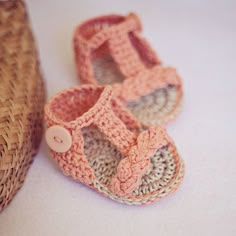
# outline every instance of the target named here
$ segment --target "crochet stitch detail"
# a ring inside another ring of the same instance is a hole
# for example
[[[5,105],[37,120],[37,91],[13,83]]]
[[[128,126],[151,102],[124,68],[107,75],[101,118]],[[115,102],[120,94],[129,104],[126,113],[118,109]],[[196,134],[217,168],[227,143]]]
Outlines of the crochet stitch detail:
[[[94,124],[104,133],[109,141],[118,147],[121,152],[125,154],[129,151],[130,146],[134,145],[136,139],[136,135],[127,129],[126,125],[132,127],[140,128],[139,122],[132,117],[129,111],[122,107],[119,101],[111,101],[112,93],[111,89],[108,85],[104,90],[101,86],[96,89],[89,85],[82,88],[76,87],[63,92],[53,98],[51,103],[47,104],[45,108],[45,119],[48,126],[49,127],[53,125],[58,125],[67,129],[71,135],[72,139],[72,146],[67,152],[61,153],[51,150],[53,157],[56,159],[66,175],[72,174],[73,177],[78,180],[89,185],[93,182],[95,177],[93,171],[89,165],[83,149],[84,143],[81,133],[81,128]],[[64,111],[64,107],[70,107],[72,103],[78,102],[77,91],[80,90],[83,92],[94,91],[94,98],[90,96],[91,100],[98,98],[94,105],[86,112],[82,115],[72,120],[69,120],[69,116],[75,116],[71,112]],[[112,102],[114,106],[114,113],[111,107]],[[119,115],[116,117],[115,112]],[[119,120],[123,119],[124,123]],[[59,116],[55,114],[60,114]]]
[[[181,104],[182,96],[182,84],[181,79],[177,72],[174,68],[163,66],[157,55],[150,45],[147,40],[140,35],[141,28],[141,24],[137,15],[132,13],[127,16],[115,15],[109,15],[94,18],[83,23],[77,27],[74,36],[74,48],[76,65],[80,81],[84,83],[96,85],[98,84],[103,85],[111,84],[115,95],[128,107],[134,116],[143,124],[147,126],[167,123],[175,118]],[[137,110],[142,110],[144,105],[144,100],[153,101],[145,110],[142,116]],[[136,102],[135,109],[130,103]],[[164,99],[166,103],[162,105]]]
[[[107,47],[114,60],[118,65],[120,70],[125,77],[126,80],[133,80],[123,86],[120,84],[116,84],[114,88],[116,94],[118,97],[121,91],[128,96],[119,96],[125,101],[135,100],[141,92],[144,95],[153,91],[158,88],[164,87],[168,85],[181,85],[180,79],[173,68],[165,69],[161,67],[161,63],[147,41],[138,34],[141,28],[140,22],[137,16],[131,13],[128,17],[116,16],[111,15],[93,19],[79,26],[75,32],[74,43],[76,62],[80,78],[85,83],[97,84],[97,82],[94,78],[94,74],[91,62],[92,58],[99,56],[95,51],[102,47]],[[176,80],[169,79],[168,77],[172,78],[173,70],[175,73]],[[135,87],[135,84],[140,84],[140,81],[143,86]],[[141,58],[145,58],[145,60],[141,62]],[[156,83],[151,84],[149,80]],[[114,22],[113,18],[117,18]],[[147,64],[143,64],[146,60]]]
[[[131,148],[129,152],[127,157],[120,161],[118,166],[116,175],[112,179],[110,184],[110,188],[113,193],[119,196],[126,196],[131,194],[140,184],[140,180],[143,175],[149,168],[150,163],[150,159],[155,153],[158,149],[168,144],[168,138],[163,128],[159,127],[150,127],[147,131],[143,132],[138,136],[137,140],[137,144]]]
[[[64,131],[70,141],[70,145],[69,149],[57,148],[57,146],[51,146],[51,154],[62,170],[64,174],[70,176],[74,179],[85,184],[111,198],[129,204],[145,204],[161,198],[174,191],[182,180],[184,171],[183,164],[179,157],[174,145],[166,133],[164,128],[158,127],[151,127],[147,130],[143,132],[138,132],[142,127],[139,123],[121,103],[117,98],[113,97],[111,86],[103,87],[91,85],[84,85],[65,90],[53,97],[45,107],[45,119],[47,124],[48,130],[55,132],[51,137],[55,136],[55,140],[62,140],[62,146],[65,136],[59,137]],[[48,142],[49,148],[51,141]]]

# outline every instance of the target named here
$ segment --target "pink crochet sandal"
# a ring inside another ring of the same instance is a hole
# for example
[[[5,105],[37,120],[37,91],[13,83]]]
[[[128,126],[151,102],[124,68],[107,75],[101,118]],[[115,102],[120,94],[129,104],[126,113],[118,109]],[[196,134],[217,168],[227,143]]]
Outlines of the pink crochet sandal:
[[[182,160],[180,159],[173,143],[166,133],[163,127],[151,127],[147,130],[143,132],[139,133],[140,124],[122,104],[116,98],[112,97],[112,91],[110,86],[105,87],[99,87],[91,85],[84,85],[80,87],[74,87],[64,91],[55,96],[45,107],[45,117],[47,125],[46,139],[52,155],[64,173],[70,176],[74,179],[85,184],[106,196],[112,199],[123,203],[140,205],[150,203],[164,197],[177,189],[184,175],[184,168]]]
[[[139,19],[135,14],[131,13],[126,17],[118,15],[111,15],[94,18],[80,25],[76,30],[74,37],[74,45],[76,62],[79,76],[82,83],[98,84],[102,85],[109,84],[113,85],[114,94],[122,100],[127,107],[139,121],[146,125],[161,124],[167,123],[171,120],[175,118],[181,103],[182,93],[182,85],[181,80],[174,68],[167,67],[163,67],[153,50],[145,39],[140,36],[141,26]]]

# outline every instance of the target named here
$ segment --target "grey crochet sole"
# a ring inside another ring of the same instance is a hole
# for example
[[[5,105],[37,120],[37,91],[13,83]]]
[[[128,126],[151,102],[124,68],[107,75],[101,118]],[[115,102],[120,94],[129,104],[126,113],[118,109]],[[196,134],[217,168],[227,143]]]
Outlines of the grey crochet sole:
[[[90,127],[82,129],[84,140],[84,151],[88,159],[90,165],[93,169],[96,177],[93,187],[107,197],[119,202],[134,205],[141,205],[150,203],[166,196],[170,193],[177,189],[184,175],[184,166],[182,161],[172,151],[170,146],[166,146],[158,150],[151,159],[151,165],[149,171],[142,177],[140,186],[134,191],[131,198],[119,198],[109,191],[108,186],[112,177],[116,172],[117,167],[120,161],[123,157],[116,147],[110,143],[102,133],[96,127]]]
[[[167,123],[175,118],[181,106],[181,101],[176,108],[176,102],[178,99],[178,92],[176,88],[172,86],[168,86],[167,88],[156,90],[152,93],[146,96],[141,97],[138,101],[132,102],[127,103],[127,107],[138,120],[143,124],[148,125],[146,126],[155,125],[159,125],[165,123]]]
[[[181,105],[182,95],[180,97],[180,93],[182,94],[177,87],[171,86],[162,89],[158,89],[151,93],[145,96],[141,97],[138,101],[133,102],[129,102],[125,105],[139,121],[146,126],[164,124],[162,123],[167,123],[175,118],[180,109]],[[102,85],[118,83],[123,83],[124,78],[111,56],[107,55],[93,60],[94,75],[99,84]]]

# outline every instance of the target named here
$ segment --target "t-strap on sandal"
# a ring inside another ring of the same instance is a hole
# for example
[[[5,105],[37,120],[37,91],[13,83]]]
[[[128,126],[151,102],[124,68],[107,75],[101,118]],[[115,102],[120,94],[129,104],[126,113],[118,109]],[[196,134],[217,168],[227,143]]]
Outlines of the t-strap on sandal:
[[[52,155],[64,173],[76,180],[83,183],[101,193],[105,196],[122,203],[138,205],[150,203],[164,197],[177,189],[184,175],[184,166],[171,139],[167,135],[165,129],[160,127],[151,127],[142,132],[138,131],[140,127],[139,123],[121,103],[118,99],[112,96],[112,90],[110,86],[105,87],[99,87],[91,85],[84,85],[80,87],[74,87],[58,94],[45,106],[45,116],[47,125],[46,140]]]
[[[99,17],[89,20],[78,26],[74,36],[74,44],[76,63],[80,80],[84,83],[104,85],[111,84],[113,87],[114,95],[121,99],[127,107],[140,122],[147,126],[167,123],[175,118],[180,107],[182,95],[182,85],[181,80],[175,69],[170,67],[164,67],[149,44],[144,38],[140,36],[141,26],[140,20],[135,14],[131,13],[127,17],[118,15],[110,15]]]

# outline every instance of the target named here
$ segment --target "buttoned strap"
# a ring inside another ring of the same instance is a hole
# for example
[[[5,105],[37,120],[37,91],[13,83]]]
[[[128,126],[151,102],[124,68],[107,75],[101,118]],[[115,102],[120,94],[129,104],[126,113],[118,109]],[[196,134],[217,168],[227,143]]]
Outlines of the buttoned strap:
[[[114,144],[121,153],[126,156],[132,146],[136,145],[136,134],[130,131],[129,129],[141,127],[138,122],[123,105],[112,96],[112,90],[110,86],[102,87],[98,87],[91,85],[78,86],[64,91],[55,96],[46,106],[45,111],[45,117],[48,128],[46,132],[48,134],[46,139],[54,157],[65,171],[81,181],[91,184],[95,177],[93,171],[89,165],[83,149],[84,145],[83,137],[81,131],[82,128],[95,124],[112,144]],[[87,99],[88,92],[90,96],[90,100],[96,98],[94,105],[86,107],[87,111],[70,121],[66,121],[69,114],[75,112],[76,107],[76,103],[80,104],[82,100]],[[71,106],[71,110],[67,108]]]

